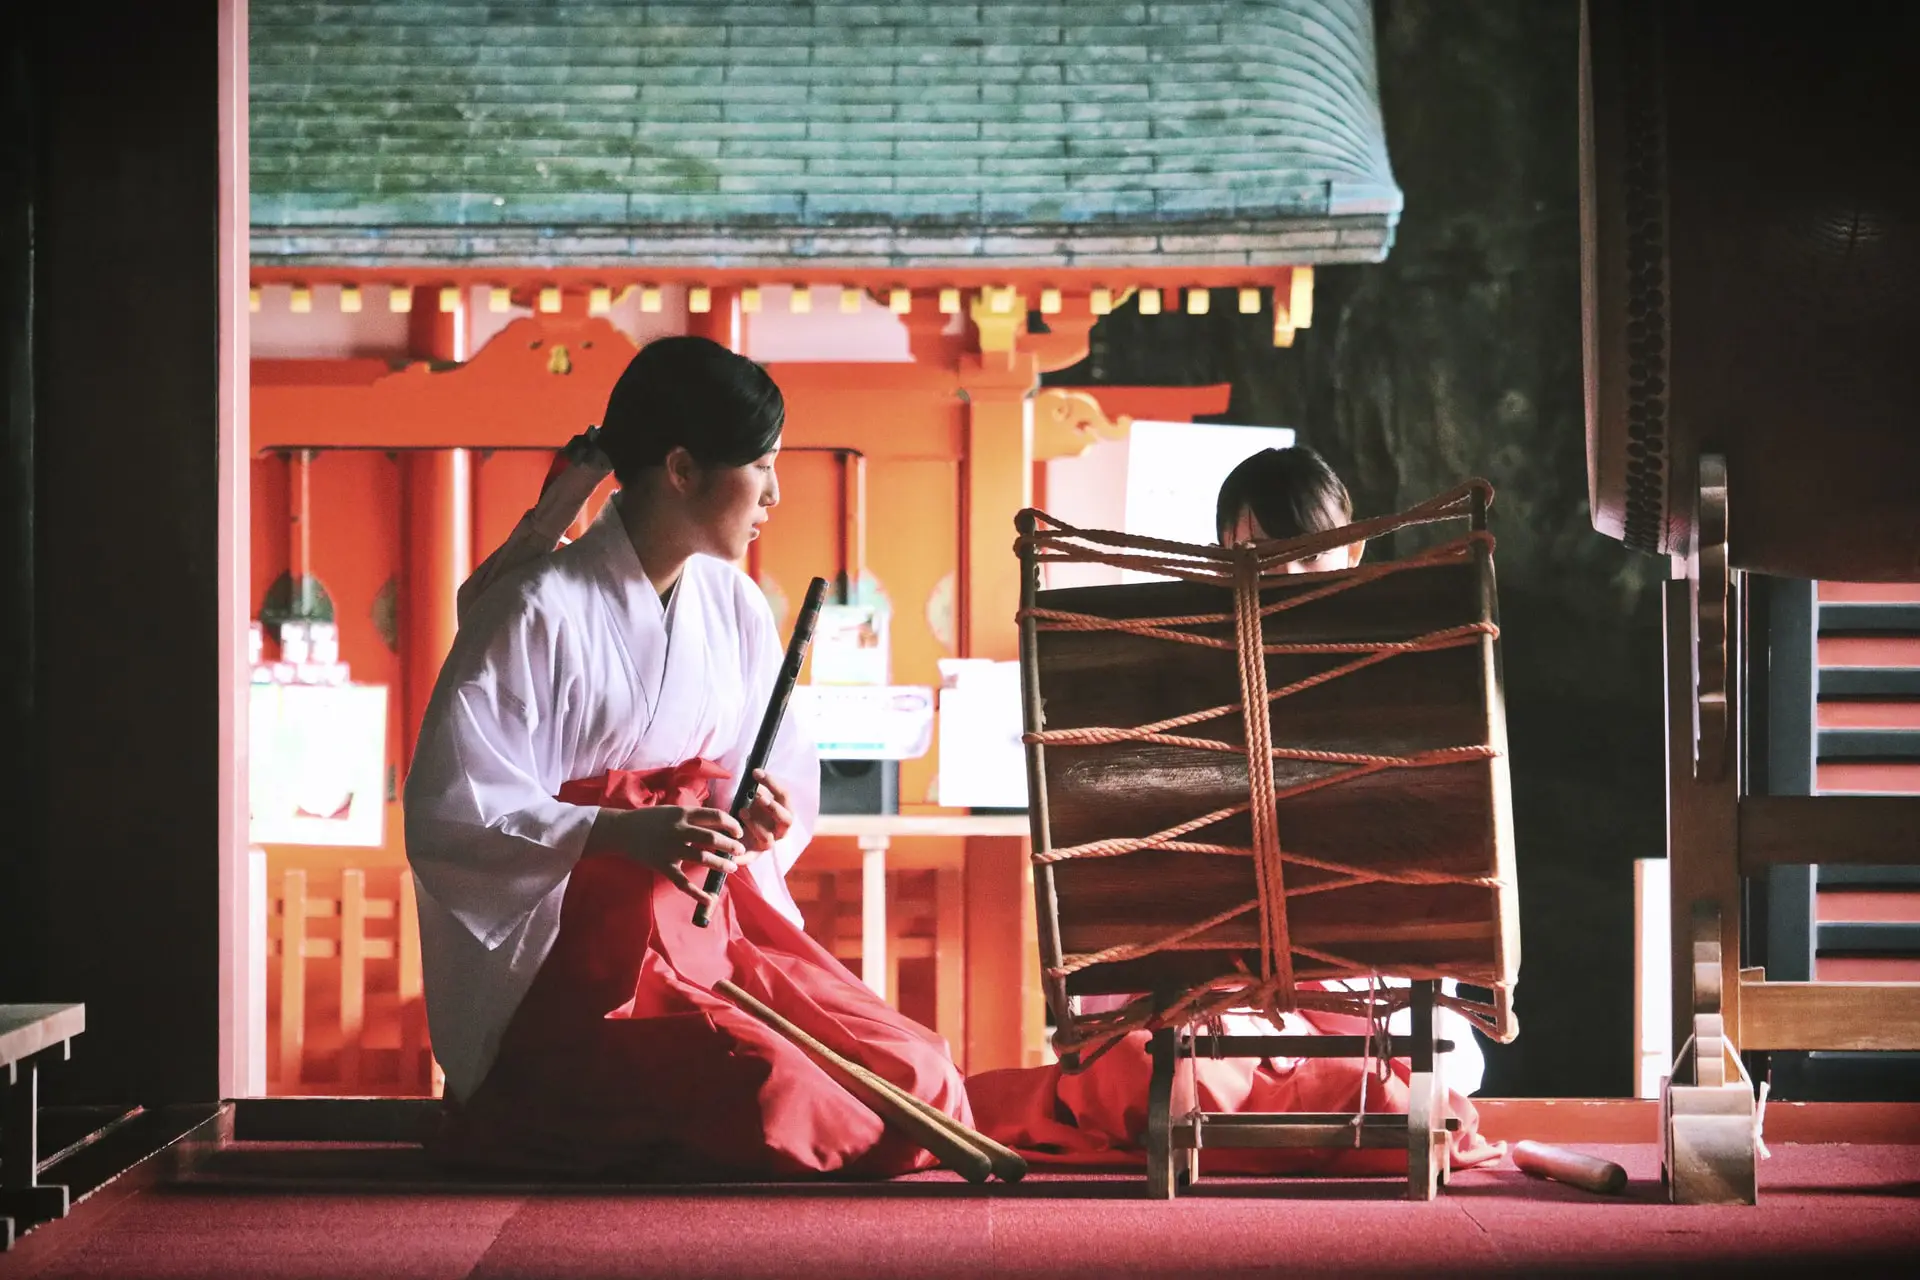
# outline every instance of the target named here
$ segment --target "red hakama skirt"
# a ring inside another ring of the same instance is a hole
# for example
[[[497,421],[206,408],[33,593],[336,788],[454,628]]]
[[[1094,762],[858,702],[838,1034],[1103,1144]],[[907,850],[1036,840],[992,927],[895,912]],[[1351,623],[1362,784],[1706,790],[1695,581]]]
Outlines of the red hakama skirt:
[[[450,1110],[434,1149],[445,1159],[465,1166],[528,1173],[669,1180],[780,1179],[826,1174],[880,1178],[927,1168],[935,1159],[845,1091],[795,1045],[712,990],[716,981],[731,980],[823,1043],[960,1120],[971,1122],[966,1088],[942,1038],[895,1012],[816,942],[766,902],[747,873],[732,874],[707,929],[692,925],[694,903],[661,875],[621,856],[592,856],[578,862],[565,892],[558,938],[505,1031],[499,1055],[472,1098]],[[665,771],[617,772],[562,788],[562,801],[616,808],[705,804],[707,782],[725,774],[698,759]]]

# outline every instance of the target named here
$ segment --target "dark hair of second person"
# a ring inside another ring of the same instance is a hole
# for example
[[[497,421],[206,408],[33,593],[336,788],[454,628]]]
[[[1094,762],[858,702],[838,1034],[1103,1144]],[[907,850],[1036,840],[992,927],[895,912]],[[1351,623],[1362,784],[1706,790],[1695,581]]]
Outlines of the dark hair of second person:
[[[1345,484],[1318,453],[1305,445],[1283,449],[1267,449],[1243,459],[1223,481],[1216,503],[1216,533],[1221,545],[1236,545],[1242,542],[1286,540],[1342,527],[1352,522],[1352,501]],[[1365,545],[1363,541],[1288,563],[1287,572],[1319,572],[1351,568],[1360,562]]]

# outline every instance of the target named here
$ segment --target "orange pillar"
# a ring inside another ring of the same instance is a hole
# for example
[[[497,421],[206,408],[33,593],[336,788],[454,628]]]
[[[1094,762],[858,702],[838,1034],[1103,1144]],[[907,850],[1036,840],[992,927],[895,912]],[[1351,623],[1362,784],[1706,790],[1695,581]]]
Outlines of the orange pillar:
[[[289,460],[288,531],[289,535],[288,560],[291,591],[289,605],[293,618],[311,619],[317,601],[317,588],[312,561],[312,528],[311,473],[317,451],[303,448],[294,451]]]
[[[403,457],[403,561],[405,578],[402,613],[402,677],[408,762],[436,680],[457,628],[457,590],[472,568],[471,460],[466,449],[416,450]],[[465,361],[468,357],[468,315],[464,293],[443,311],[438,287],[416,288],[409,332],[414,356],[435,361]]]
[[[1020,595],[1017,562],[1012,551],[1015,515],[1032,502],[1033,433],[1030,398],[1039,380],[1034,358],[1023,353],[964,357],[959,386],[968,403],[967,433],[961,475],[962,536],[959,602],[961,655],[1013,661],[1018,651],[1015,617]]]
[[[840,540],[841,594],[843,603],[855,603],[863,589],[867,560],[867,462],[863,454],[846,450],[837,458],[841,469],[841,536]]]
[[[705,337],[737,353],[743,352],[745,346],[738,289],[734,287],[713,287],[708,290],[708,309],[703,312],[688,311],[688,332],[690,336]],[[763,548],[759,540],[754,540],[737,566],[757,583],[761,581]]]
[[[1033,462],[1031,395],[1038,383],[1038,366],[1032,354],[1001,351],[961,357],[960,387],[968,402],[967,436],[961,470],[963,523],[959,591],[960,649],[963,656],[1008,661],[1018,657],[1019,565],[1012,549],[1016,513],[1031,503]],[[1024,840],[974,838],[966,843],[965,886],[968,944],[966,1069],[970,1072],[1037,1064],[1044,1028],[1031,872]]]

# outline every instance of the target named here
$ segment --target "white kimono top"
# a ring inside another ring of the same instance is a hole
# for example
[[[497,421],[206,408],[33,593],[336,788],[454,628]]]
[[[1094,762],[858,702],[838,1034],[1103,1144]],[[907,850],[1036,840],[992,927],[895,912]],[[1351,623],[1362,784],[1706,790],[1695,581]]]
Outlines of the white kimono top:
[[[696,555],[687,564],[666,608],[645,574],[617,515],[618,493],[585,535],[489,585],[470,601],[426,712],[405,788],[405,850],[417,881],[426,1004],[433,1047],[454,1097],[470,1098],[493,1063],[504,1030],[558,935],[563,895],[599,808],[562,803],[554,797],[565,783],[615,770],[648,770],[706,756],[736,775],[711,785],[710,804],[727,808],[758,728],[786,648],[764,597],[752,580],[724,561]],[[789,792],[796,821],[790,833],[747,869],[763,896],[797,924],[801,921],[783,877],[807,844],[818,813],[819,766],[812,743],[790,713],[777,738],[767,769]]]

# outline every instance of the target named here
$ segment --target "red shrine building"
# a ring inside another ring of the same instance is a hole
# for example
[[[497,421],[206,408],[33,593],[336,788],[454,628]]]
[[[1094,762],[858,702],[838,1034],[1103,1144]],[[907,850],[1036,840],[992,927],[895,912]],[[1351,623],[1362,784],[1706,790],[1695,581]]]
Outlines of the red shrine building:
[[[423,1092],[431,1087],[397,801],[413,736],[454,629],[454,589],[530,505],[553,449],[595,420],[637,343],[671,332],[709,336],[766,364],[788,399],[780,515],[746,565],[786,626],[810,576],[888,605],[891,679],[936,688],[940,658],[1013,659],[1018,568],[1008,552],[1016,511],[1049,502],[1049,464],[1125,438],[1131,419],[1185,421],[1226,411],[1228,387],[1065,386],[1051,376],[1086,359],[1091,328],[1111,310],[1257,313],[1283,348],[1312,317],[1314,267],[1383,258],[1400,208],[1380,129],[1363,26],[1347,30],[1349,57],[1305,67],[1309,37],[1284,23],[1229,29],[1214,20],[1163,28],[1124,5],[954,29],[954,14],[754,6],[572,6],[423,33],[409,7],[340,12],[255,4],[251,17],[251,589],[272,666],[281,622],[304,614],[333,623],[350,679],[387,688],[385,755],[391,808],[377,849],[263,843],[271,940],[263,957],[270,1092]],[[875,942],[892,948],[879,984],[908,981],[904,999],[976,1069],[1040,1062],[1044,1051],[1029,877],[1018,837],[975,835],[938,799],[939,747],[900,764],[898,811],[934,834],[887,842],[892,874],[876,873],[851,837],[824,836],[795,880],[812,901],[810,926],[858,968]],[[879,893],[898,905],[879,935],[860,898]]]

